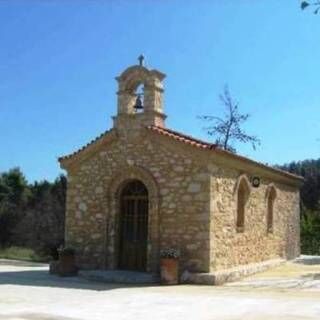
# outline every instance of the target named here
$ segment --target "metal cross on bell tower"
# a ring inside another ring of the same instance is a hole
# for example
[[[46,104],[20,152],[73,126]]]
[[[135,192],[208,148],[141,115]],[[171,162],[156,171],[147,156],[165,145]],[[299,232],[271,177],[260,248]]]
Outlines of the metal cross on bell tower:
[[[138,57],[139,65],[140,66],[144,66],[144,62],[145,58],[142,54]]]

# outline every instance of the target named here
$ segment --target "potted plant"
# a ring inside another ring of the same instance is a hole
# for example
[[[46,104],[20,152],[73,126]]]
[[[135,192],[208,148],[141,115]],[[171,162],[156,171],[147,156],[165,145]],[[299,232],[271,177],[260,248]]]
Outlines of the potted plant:
[[[160,251],[160,271],[161,283],[164,284],[171,285],[178,284],[179,276],[178,278],[179,260],[180,254],[179,250],[170,248],[171,249],[165,249]]]
[[[61,248],[58,250],[59,254],[59,268],[58,266],[60,276],[73,276],[77,275],[78,269],[76,266],[75,259],[75,251],[73,248],[67,247],[63,247],[65,248]]]

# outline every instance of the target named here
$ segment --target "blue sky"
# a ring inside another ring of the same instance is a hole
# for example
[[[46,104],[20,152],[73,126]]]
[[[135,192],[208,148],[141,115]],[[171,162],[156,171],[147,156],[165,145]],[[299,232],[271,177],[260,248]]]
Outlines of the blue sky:
[[[204,139],[209,139],[202,128],[205,124],[197,119],[197,115],[207,114],[222,115],[223,109],[217,97],[227,82],[233,96],[239,101],[241,111],[250,113],[252,117],[245,127],[247,131],[260,137],[262,144],[255,152],[249,146],[237,145],[239,153],[269,164],[320,157],[320,95],[319,90],[320,16],[313,15],[311,11],[300,12],[298,0],[206,0],[198,1],[153,0],[146,1],[76,0],[0,0],[0,172],[19,165],[30,181],[45,179],[53,180],[61,171],[56,157],[69,153],[85,144],[111,126],[111,116],[116,114],[116,82],[114,78],[130,65],[136,64],[138,55],[143,51],[148,67],[159,69],[168,75],[165,81],[165,111],[168,116],[167,127]]]

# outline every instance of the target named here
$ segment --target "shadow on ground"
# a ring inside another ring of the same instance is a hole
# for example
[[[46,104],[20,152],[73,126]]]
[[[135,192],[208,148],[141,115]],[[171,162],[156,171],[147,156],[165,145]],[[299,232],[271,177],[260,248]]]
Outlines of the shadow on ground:
[[[79,319],[67,317],[55,316],[45,314],[33,313],[18,313],[20,314],[10,315],[0,315],[0,320],[79,320]]]
[[[23,267],[46,267],[47,265],[46,263],[42,263],[27,261],[16,260],[4,259],[0,259],[0,266],[6,266]]]
[[[320,273],[308,273],[300,276],[302,277],[300,278],[306,278],[314,280],[320,280]]]
[[[8,260],[8,261],[0,260],[0,285],[20,285],[25,286],[48,287],[71,289],[82,289],[100,291],[127,288],[146,287],[151,285],[143,284],[128,284],[106,283],[91,281],[78,277],[62,277],[55,275],[50,275],[46,264],[42,264]],[[20,266],[22,270],[18,270]]]

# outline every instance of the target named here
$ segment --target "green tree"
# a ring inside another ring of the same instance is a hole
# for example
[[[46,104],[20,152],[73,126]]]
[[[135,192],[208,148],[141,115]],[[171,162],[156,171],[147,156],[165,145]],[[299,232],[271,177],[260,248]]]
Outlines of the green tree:
[[[17,245],[25,244],[34,249],[39,253],[46,256],[48,255],[55,256],[57,255],[57,248],[63,244],[64,240],[64,228],[65,206],[66,182],[65,176],[61,175],[52,183],[45,180],[40,182],[36,182],[29,186],[30,192],[31,193],[25,215],[18,225],[15,231],[15,240]]]
[[[310,212],[304,214],[301,220],[301,251],[303,254],[318,255],[320,254],[320,217],[314,215]]]
[[[305,180],[300,192],[301,196],[301,251],[305,254],[320,254],[320,159],[316,160],[306,160],[298,162],[292,162],[286,165],[280,166],[281,169],[303,176]]]
[[[288,164],[279,167],[279,168],[292,173],[300,175],[305,179],[304,183],[300,191],[302,204],[308,210],[309,214],[320,215],[320,159],[316,160],[306,160],[298,162],[292,162]]]
[[[19,220],[24,214],[28,200],[29,192],[27,182],[24,176],[19,168],[14,168],[8,172],[0,174],[0,245],[3,246],[8,245],[12,240],[13,230]]]
[[[8,246],[12,245],[28,247],[34,249],[39,253],[46,256],[50,255],[57,256],[57,249],[64,241],[64,221],[65,213],[66,177],[62,175],[56,179],[53,183],[47,181],[35,182],[29,185],[19,168],[15,168],[0,174],[0,246]]]

